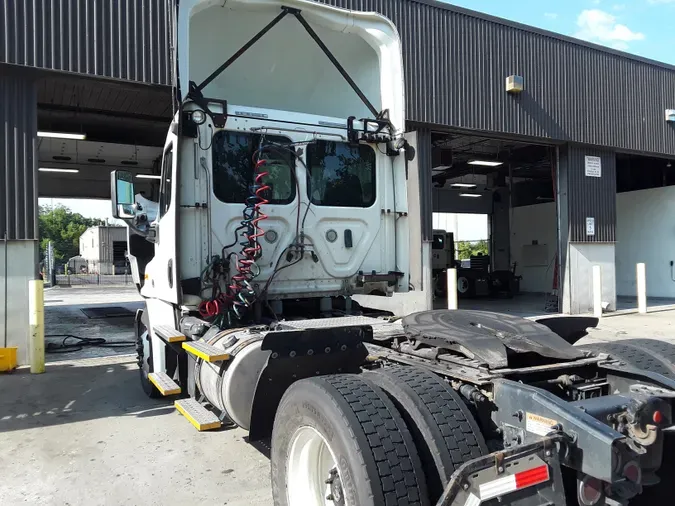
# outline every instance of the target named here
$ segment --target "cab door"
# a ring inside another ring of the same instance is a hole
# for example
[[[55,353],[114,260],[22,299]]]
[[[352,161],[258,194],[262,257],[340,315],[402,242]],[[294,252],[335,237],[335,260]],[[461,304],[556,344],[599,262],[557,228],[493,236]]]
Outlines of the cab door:
[[[178,304],[180,296],[178,277],[177,249],[178,225],[178,204],[179,185],[177,161],[178,147],[176,134],[177,128],[172,128],[167,137],[163,152],[161,170],[159,206],[157,217],[152,227],[155,231],[155,256],[146,269],[146,280],[142,294],[173,304]]]

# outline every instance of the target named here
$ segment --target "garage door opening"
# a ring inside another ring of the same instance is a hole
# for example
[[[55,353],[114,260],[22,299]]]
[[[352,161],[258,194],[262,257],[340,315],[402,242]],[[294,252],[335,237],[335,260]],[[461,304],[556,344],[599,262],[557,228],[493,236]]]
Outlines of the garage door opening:
[[[635,308],[637,288],[636,264],[645,263],[647,297],[649,308],[669,306],[675,303],[675,229],[672,224],[675,213],[675,160],[624,154],[618,154],[617,159],[617,200],[616,247],[615,251],[617,307],[624,309]]]
[[[458,292],[460,308],[490,310],[530,316],[559,311],[558,290],[558,224],[555,197],[555,147],[484,137],[439,132],[432,134],[432,165],[434,242],[432,247],[435,307],[445,307],[447,294],[447,268],[453,267],[458,270]]]

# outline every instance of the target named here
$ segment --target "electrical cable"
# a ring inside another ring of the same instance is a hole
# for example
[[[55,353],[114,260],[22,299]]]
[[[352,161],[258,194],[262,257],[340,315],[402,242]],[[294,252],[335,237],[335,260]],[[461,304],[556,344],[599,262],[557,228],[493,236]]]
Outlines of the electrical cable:
[[[60,334],[58,335],[46,335],[45,338],[64,338],[60,344],[52,343],[46,343],[45,350],[46,353],[67,353],[79,351],[87,347],[125,348],[130,347],[136,347],[135,341],[121,341],[109,342],[103,338],[91,338],[81,337],[69,334]],[[69,343],[68,340],[76,340],[79,342]]]
[[[213,144],[213,137],[214,137],[213,133],[213,129],[211,125],[209,123],[208,127],[211,131],[211,136],[210,143],[208,147],[202,147],[201,142],[200,128],[197,128],[197,136],[199,148],[203,150],[203,151],[207,151],[210,150]]]

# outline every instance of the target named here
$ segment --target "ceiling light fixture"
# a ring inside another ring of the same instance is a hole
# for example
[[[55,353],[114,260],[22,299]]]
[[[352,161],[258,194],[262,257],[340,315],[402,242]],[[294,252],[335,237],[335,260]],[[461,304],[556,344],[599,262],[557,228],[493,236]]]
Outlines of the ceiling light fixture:
[[[483,196],[482,194],[474,193],[460,193],[459,195],[460,197],[473,198],[479,198]]]
[[[78,169],[57,168],[46,168],[42,167],[44,168],[39,168],[39,171],[44,172],[69,173],[79,173]]]
[[[476,184],[464,183],[453,183],[452,182],[451,187],[456,188],[462,188],[473,189],[477,188],[477,185]]]
[[[159,175],[141,174],[137,174],[136,177],[138,179],[152,179],[157,180],[161,179],[161,176]]]
[[[483,166],[490,167],[495,167],[503,165],[503,162],[498,161],[478,160],[472,160],[467,163],[470,165]]]
[[[42,131],[37,132],[38,137],[49,138],[65,139],[78,140],[86,140],[86,134],[56,132]]]

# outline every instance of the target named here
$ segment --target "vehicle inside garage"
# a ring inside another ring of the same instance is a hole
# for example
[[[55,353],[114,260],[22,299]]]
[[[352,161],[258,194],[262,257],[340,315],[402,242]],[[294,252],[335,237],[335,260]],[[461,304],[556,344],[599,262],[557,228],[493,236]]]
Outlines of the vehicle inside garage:
[[[551,146],[471,135],[432,132],[432,185],[434,221],[434,239],[432,245],[432,258],[436,305],[443,306],[446,302],[447,268],[457,268],[457,290],[460,308],[485,309],[531,314],[558,311],[557,287],[553,279],[557,276],[558,240],[554,182],[556,150]],[[471,227],[481,227],[480,216],[485,217],[487,222],[485,241],[466,241],[467,237],[478,237]]]

